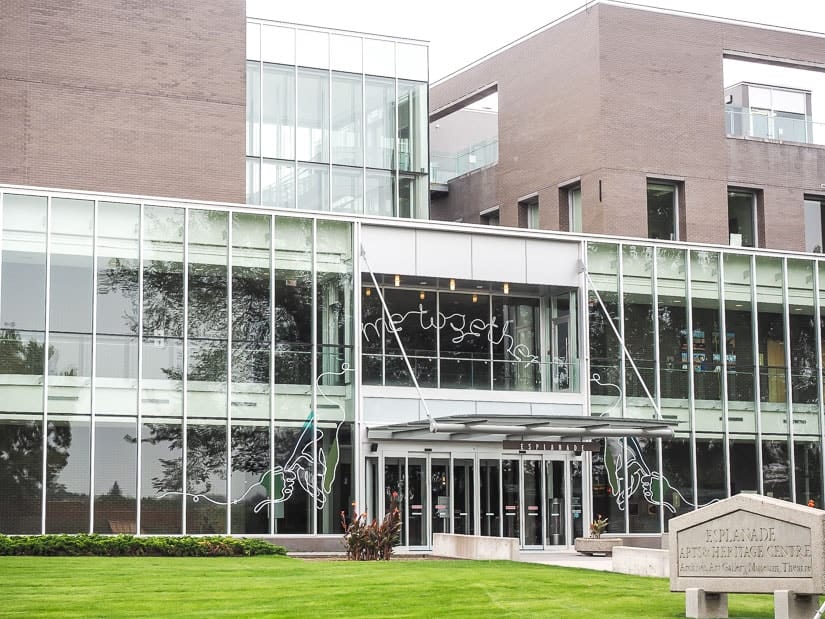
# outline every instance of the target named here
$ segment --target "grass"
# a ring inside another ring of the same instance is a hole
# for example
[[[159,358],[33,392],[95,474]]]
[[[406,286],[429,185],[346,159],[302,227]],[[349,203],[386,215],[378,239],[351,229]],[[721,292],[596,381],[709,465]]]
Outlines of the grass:
[[[149,616],[202,617],[524,617],[625,618],[684,617],[684,594],[669,592],[667,580],[523,563],[418,560],[382,562],[306,561],[291,558],[262,556],[245,558],[55,557],[0,557],[0,617],[126,617]],[[730,595],[730,617],[773,618],[772,595]]]

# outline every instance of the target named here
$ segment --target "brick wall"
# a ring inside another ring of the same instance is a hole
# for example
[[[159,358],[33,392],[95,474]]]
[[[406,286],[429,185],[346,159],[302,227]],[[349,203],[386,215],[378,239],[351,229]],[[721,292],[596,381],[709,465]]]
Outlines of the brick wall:
[[[160,0],[152,2],[99,2],[92,0],[7,0],[0,17],[0,182],[63,188],[235,202],[244,202],[245,63],[245,5],[243,0]]]

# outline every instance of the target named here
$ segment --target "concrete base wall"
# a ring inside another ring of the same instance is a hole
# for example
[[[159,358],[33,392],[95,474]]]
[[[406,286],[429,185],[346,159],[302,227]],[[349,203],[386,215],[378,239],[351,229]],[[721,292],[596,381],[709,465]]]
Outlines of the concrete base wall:
[[[621,546],[617,546],[613,550],[612,560],[614,572],[641,576],[669,577],[670,573],[669,551],[656,549]]]
[[[518,540],[514,538],[486,537],[463,535],[442,534],[436,533],[433,537],[433,547],[432,554],[436,556],[478,560],[518,560],[519,556]]]

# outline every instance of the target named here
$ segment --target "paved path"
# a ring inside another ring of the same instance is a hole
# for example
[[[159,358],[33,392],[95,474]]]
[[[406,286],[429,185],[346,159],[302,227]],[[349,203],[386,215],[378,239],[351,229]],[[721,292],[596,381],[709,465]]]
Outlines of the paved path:
[[[525,551],[521,551],[519,560],[523,562],[537,563],[567,567],[572,567],[604,571],[612,571],[612,557],[608,556],[604,557],[583,555],[573,551],[557,551],[545,552],[539,551],[535,552]]]

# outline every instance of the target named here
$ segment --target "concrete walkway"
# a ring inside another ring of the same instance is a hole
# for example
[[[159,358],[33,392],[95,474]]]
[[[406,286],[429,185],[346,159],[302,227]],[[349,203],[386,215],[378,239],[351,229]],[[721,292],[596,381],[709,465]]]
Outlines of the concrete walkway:
[[[519,561],[523,562],[536,563],[566,567],[571,567],[596,570],[601,571],[612,571],[612,557],[608,556],[589,556],[580,554],[574,551],[521,551],[519,554]]]

